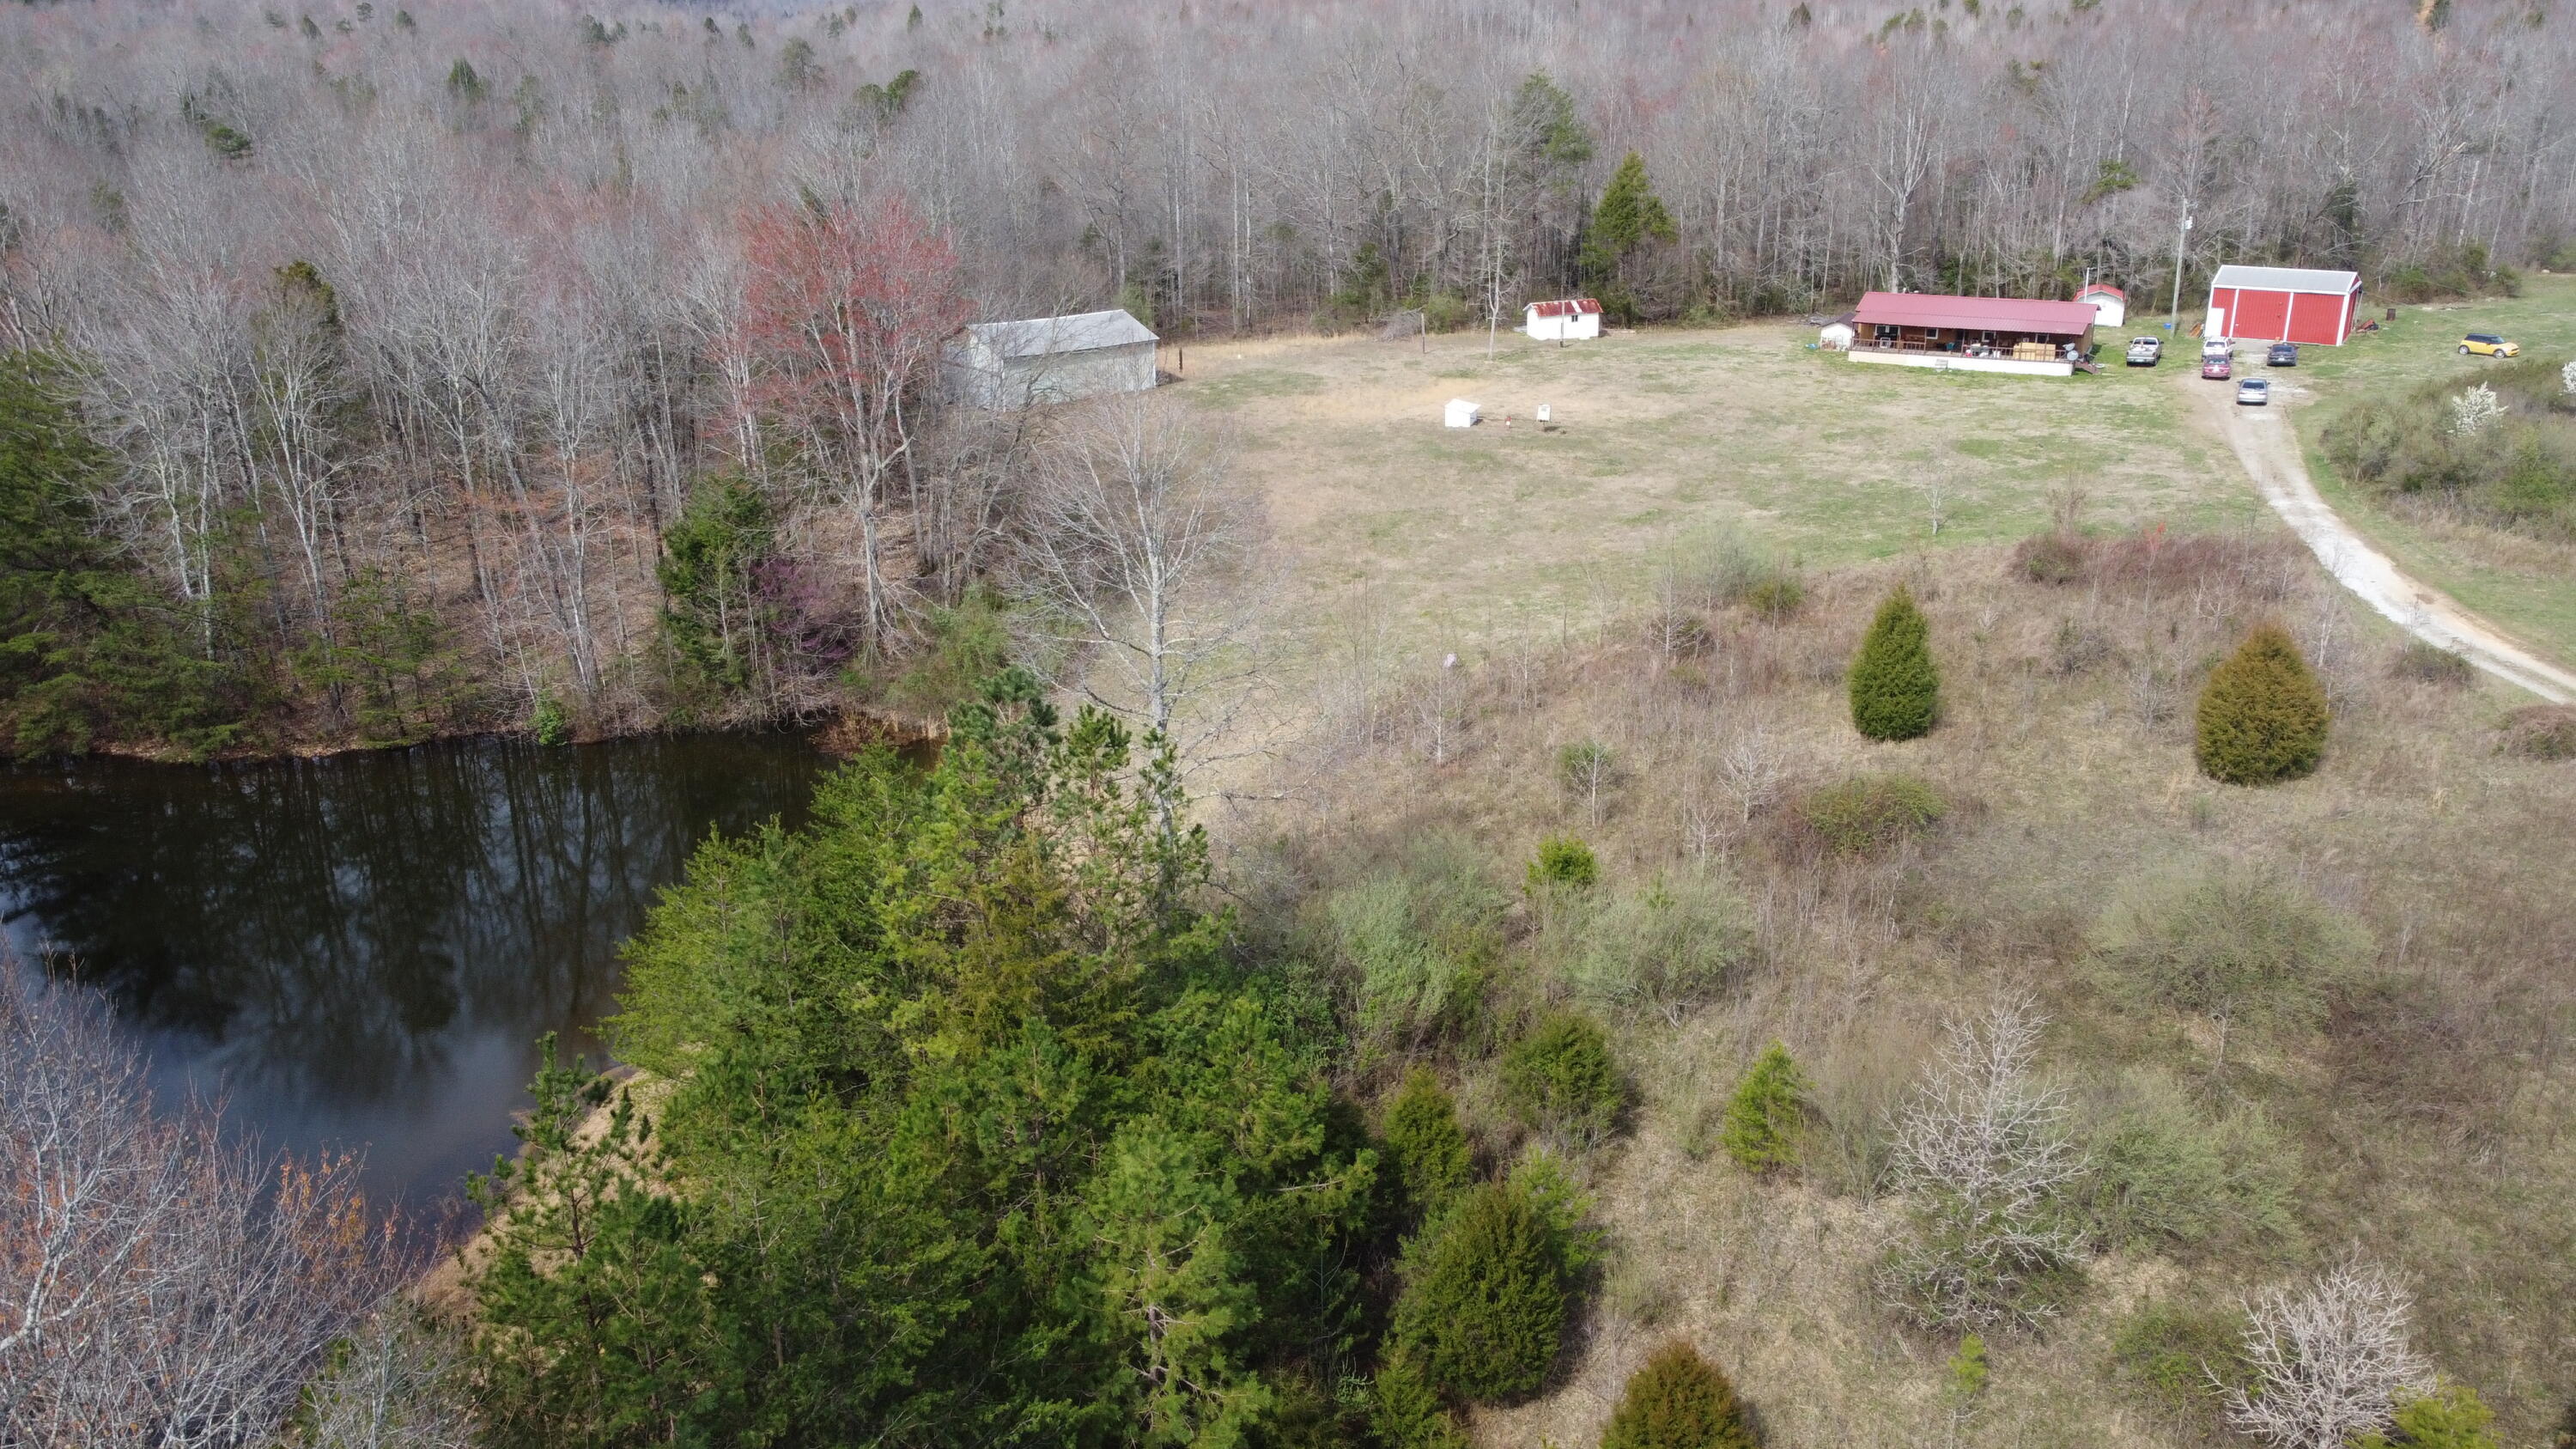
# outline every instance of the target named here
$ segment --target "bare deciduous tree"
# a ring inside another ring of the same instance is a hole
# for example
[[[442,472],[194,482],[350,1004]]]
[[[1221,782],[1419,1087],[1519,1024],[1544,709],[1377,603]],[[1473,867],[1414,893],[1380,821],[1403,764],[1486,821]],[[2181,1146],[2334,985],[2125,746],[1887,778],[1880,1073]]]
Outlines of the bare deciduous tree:
[[[1935,1066],[1893,1122],[1893,1156],[1898,1182],[1917,1199],[1914,1233],[1894,1250],[1881,1272],[1881,1288],[1898,1308],[1924,1326],[1943,1329],[2033,1325],[2053,1312],[2046,1280],[2070,1267],[2081,1251],[2081,1238],[2060,1212],[2060,1196],[2089,1169],[2066,1133],[2067,1092],[2035,1081],[2032,1071],[2044,1018],[2028,998],[1999,1001],[1981,1016],[1953,1018]]]
[[[2224,1400],[2231,1427],[2282,1449],[2341,1449],[2367,1431],[2386,1427],[2396,1403],[2431,1391],[2431,1366],[2411,1349],[2412,1296],[2396,1279],[2374,1264],[2349,1256],[2302,1286],[2270,1288],[2243,1303],[2249,1320],[2243,1336],[2244,1353],[2256,1380],[2251,1388],[2212,1380]]]
[[[1170,741],[1187,769],[1203,764],[1241,712],[1258,669],[1251,575],[1261,561],[1262,511],[1257,498],[1230,479],[1225,456],[1189,413],[1169,403],[1143,398],[1106,403],[1089,411],[1046,448],[1025,551],[1028,583],[1058,622],[1071,655],[1061,682]]]
[[[390,1291],[407,1265],[385,1229],[371,1226],[351,1158],[298,1163],[223,1140],[209,1106],[158,1113],[147,1092],[142,1061],[93,1000],[34,985],[16,961],[0,961],[0,1444],[210,1448],[269,1444],[332,1345]]]
[[[463,1391],[461,1358],[455,1340],[404,1300],[395,1299],[348,1336],[328,1371],[307,1390],[303,1409],[304,1443],[315,1449],[473,1449],[475,1424]]]

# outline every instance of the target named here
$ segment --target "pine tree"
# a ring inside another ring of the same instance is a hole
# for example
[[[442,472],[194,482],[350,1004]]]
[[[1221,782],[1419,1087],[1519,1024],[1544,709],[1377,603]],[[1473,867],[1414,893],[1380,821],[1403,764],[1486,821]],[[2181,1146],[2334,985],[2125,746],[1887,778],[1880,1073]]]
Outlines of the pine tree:
[[[1603,1434],[1601,1449],[1753,1449],[1757,1442],[1727,1377],[1686,1341],[1676,1340],[1660,1350],[1629,1379],[1620,1403]]]
[[[1928,647],[1928,624],[1906,587],[1900,584],[1879,608],[1850,672],[1848,684],[1853,723],[1862,735],[1882,742],[1908,740],[1930,733],[1939,715],[1939,672]]]
[[[1559,1349],[1566,1308],[1565,1265],[1556,1232],[1527,1193],[1508,1183],[1488,1183],[1467,1192],[1427,1242],[1418,1240],[1407,1249],[1406,1286],[1393,1317],[1397,1351],[1413,1356],[1427,1380],[1440,1389],[1477,1401],[1524,1397],[1540,1388]]]
[[[1746,1074],[1729,1103],[1722,1138],[1723,1147],[1739,1164],[1758,1173],[1793,1165],[1797,1156],[1796,1134],[1809,1085],[1782,1043],[1774,1041]]]
[[[1457,1119],[1452,1098],[1429,1070],[1416,1067],[1408,1076],[1387,1109],[1383,1133],[1407,1214],[1419,1222],[1435,1219],[1472,1180],[1473,1168],[1467,1141]]]
[[[2272,624],[2252,629],[2236,652],[2213,672],[2200,697],[2197,716],[2197,760],[2202,772],[2222,782],[2259,785],[2300,777],[2312,772],[2320,761],[2330,723],[2326,695],[2286,631]]]
[[[1590,221],[1580,255],[1583,272],[1609,309],[1633,323],[1637,310],[1628,282],[1629,263],[1647,241],[1672,242],[1678,234],[1670,214],[1652,188],[1641,155],[1632,151],[1625,156],[1605,189]]]

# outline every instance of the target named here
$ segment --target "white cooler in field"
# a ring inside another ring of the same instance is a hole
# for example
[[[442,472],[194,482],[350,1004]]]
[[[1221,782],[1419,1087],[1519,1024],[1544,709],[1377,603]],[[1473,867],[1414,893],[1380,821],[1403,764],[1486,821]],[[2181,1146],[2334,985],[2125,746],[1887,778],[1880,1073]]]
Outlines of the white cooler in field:
[[[1454,428],[1466,428],[1475,426],[1480,421],[1480,406],[1474,402],[1461,399],[1452,399],[1445,406],[1444,425]]]

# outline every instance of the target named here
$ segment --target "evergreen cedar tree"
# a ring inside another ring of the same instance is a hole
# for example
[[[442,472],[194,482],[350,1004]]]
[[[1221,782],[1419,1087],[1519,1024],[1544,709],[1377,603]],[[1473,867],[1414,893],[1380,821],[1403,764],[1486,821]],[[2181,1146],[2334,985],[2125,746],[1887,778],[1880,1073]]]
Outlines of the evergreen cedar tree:
[[[1533,1130],[1559,1134],[1591,1145],[1608,1137],[1626,1097],[1601,1027],[1586,1016],[1562,1011],[1544,1019],[1503,1054],[1501,1072],[1505,1101],[1516,1119]]]
[[[1370,1421],[1380,1443],[1391,1449],[1469,1449],[1469,1442],[1412,1355],[1400,1349],[1390,1354],[1371,1384]]]
[[[1932,730],[1939,713],[1939,675],[1928,646],[1928,625],[1907,588],[1900,584],[1884,601],[1866,635],[1849,675],[1849,697],[1854,726],[1863,736],[1880,741],[1902,741],[1921,737]]]
[[[1469,1189],[1426,1242],[1417,1240],[1408,1251],[1406,1287],[1397,1304],[1392,1334],[1398,1351],[1417,1361],[1426,1379],[1438,1389],[1474,1401],[1522,1399],[1541,1387],[1559,1349],[1566,1308],[1566,1269],[1555,1232],[1527,1193],[1506,1182],[1491,1182]]]
[[[190,619],[166,607],[159,592],[123,559],[90,506],[109,462],[71,403],[63,365],[48,354],[22,351],[0,354],[0,755],[80,751],[106,739],[141,736],[202,754],[233,742],[245,704],[237,671],[206,641],[230,642],[229,620],[217,616]]]
[[[1367,1264],[1383,1217],[1378,1156],[1332,1088],[1332,1023],[1269,974],[1227,957],[1227,922],[1201,911],[1207,843],[1173,822],[1180,798],[1170,750],[1090,710],[1063,727],[1026,673],[1008,671],[955,711],[939,763],[925,774],[879,748],[819,785],[809,826],[710,840],[629,947],[629,979],[608,1032],[616,1054],[673,1087],[649,1114],[629,1103],[603,1135],[570,1131],[610,1090],[593,1075],[551,1066],[486,1257],[472,1273],[476,1406],[494,1446],[614,1446],[692,1442],[1122,1445],[1236,1442],[1319,1375],[1315,1350],[1368,1334]],[[1560,1314],[1552,1265],[1510,1214],[1460,1238],[1441,1285],[1512,1308],[1490,1341],[1538,1344],[1490,1362],[1545,1361]],[[1440,1361],[1486,1364],[1483,1336]]]
[[[2300,777],[2312,772],[2320,762],[2329,727],[2327,696],[2286,631],[2273,624],[2252,629],[2235,653],[2213,671],[2200,697],[2197,715],[2197,760],[2203,773],[2225,783],[2259,785]]]
[[[1587,229],[1579,258],[1582,271],[1609,310],[1633,323],[1637,310],[1625,276],[1626,264],[1647,241],[1672,242],[1678,234],[1668,210],[1653,191],[1641,155],[1632,151],[1625,156],[1600,198]]]
[[[1728,1104],[1721,1143],[1732,1158],[1749,1170],[1762,1173],[1795,1165],[1797,1153],[1797,1133],[1810,1086],[1782,1043],[1774,1041],[1747,1073]]]
[[[1676,1340],[1660,1350],[1631,1377],[1601,1440],[1601,1449],[1754,1449],[1757,1443],[1729,1380],[1688,1342]]]
[[[1434,1220],[1474,1179],[1469,1145],[1456,1117],[1453,1099],[1428,1069],[1416,1067],[1408,1075],[1386,1112],[1382,1132],[1390,1175],[1401,1194],[1400,1213],[1416,1222]]]

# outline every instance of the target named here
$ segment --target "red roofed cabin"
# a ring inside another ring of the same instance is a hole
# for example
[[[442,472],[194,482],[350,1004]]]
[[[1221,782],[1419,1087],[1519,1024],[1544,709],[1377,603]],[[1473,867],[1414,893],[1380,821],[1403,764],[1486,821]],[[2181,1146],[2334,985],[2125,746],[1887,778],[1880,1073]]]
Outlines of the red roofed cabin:
[[[1536,340],[1575,340],[1600,337],[1602,318],[1601,304],[1594,298],[1585,297],[1528,303],[1525,309],[1525,332]]]
[[[2070,375],[2076,361],[2088,355],[2098,314],[2093,303],[1882,292],[1868,292],[1853,313],[1856,333],[1848,353],[1854,361],[2031,375]]]

